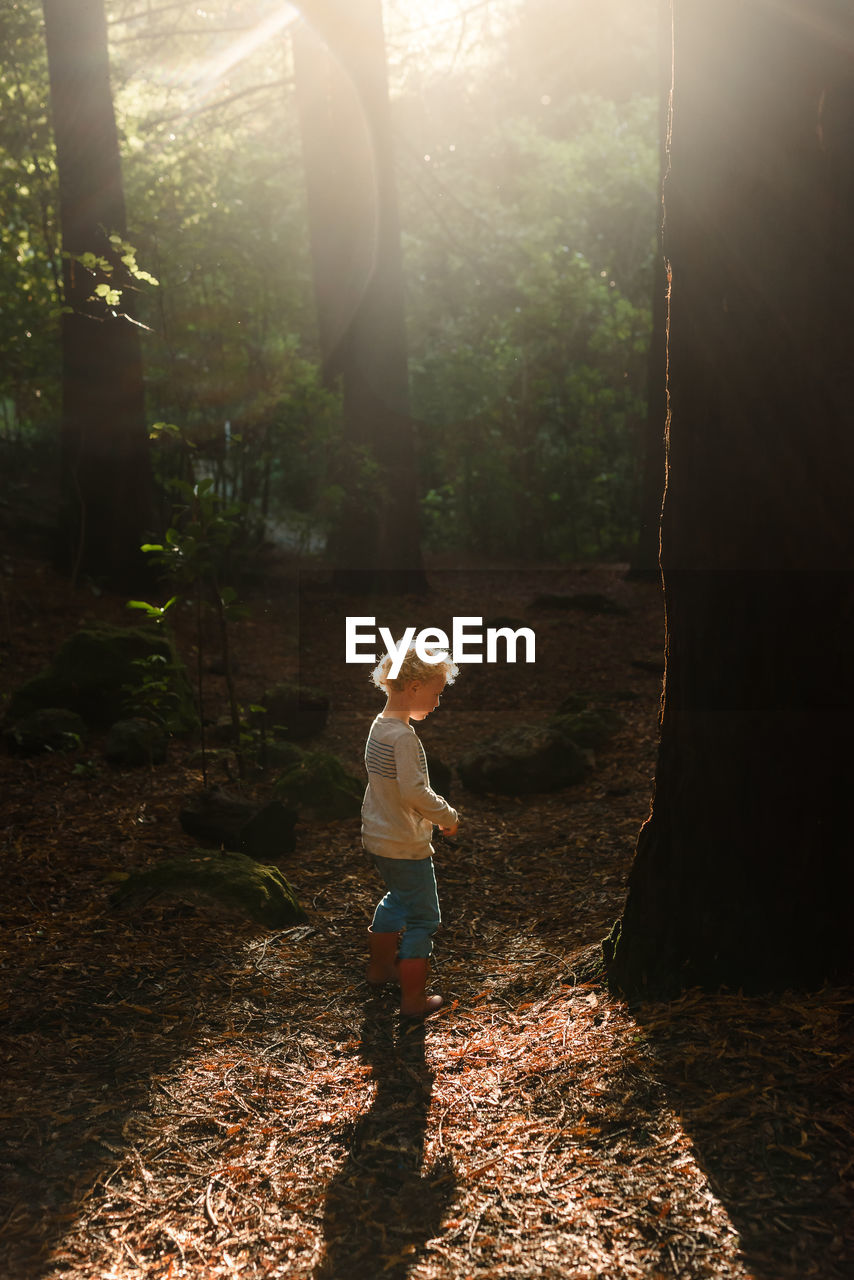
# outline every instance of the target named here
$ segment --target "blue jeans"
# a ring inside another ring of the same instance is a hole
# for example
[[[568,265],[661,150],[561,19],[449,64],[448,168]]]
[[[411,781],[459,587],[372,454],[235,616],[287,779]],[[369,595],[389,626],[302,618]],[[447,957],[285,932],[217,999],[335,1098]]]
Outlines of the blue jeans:
[[[432,857],[414,860],[371,856],[387,890],[376,909],[371,928],[378,933],[404,932],[399,951],[400,959],[427,958],[433,950],[432,936],[441,923],[435,875]]]

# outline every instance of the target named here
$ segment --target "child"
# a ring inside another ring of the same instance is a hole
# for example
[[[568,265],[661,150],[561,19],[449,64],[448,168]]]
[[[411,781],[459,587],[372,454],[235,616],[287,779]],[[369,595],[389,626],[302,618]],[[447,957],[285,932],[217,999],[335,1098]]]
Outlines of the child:
[[[385,709],[375,718],[366,741],[365,758],[368,781],[362,808],[362,844],[372,858],[388,891],[377,906],[369,933],[370,963],[366,977],[373,984],[400,981],[402,1015],[426,1017],[442,1005],[442,997],[425,995],[432,936],[441,923],[430,839],[434,822],[448,836],[457,832],[458,813],[430,788],[424,749],[409,720],[421,721],[438,707],[442,689],[456,678],[459,670],[448,655],[430,652],[439,661],[427,664],[411,648],[405,655],[397,677],[390,677],[391,657],[387,654],[372,673],[372,681],[387,694]],[[404,930],[398,957],[395,961],[400,930]]]

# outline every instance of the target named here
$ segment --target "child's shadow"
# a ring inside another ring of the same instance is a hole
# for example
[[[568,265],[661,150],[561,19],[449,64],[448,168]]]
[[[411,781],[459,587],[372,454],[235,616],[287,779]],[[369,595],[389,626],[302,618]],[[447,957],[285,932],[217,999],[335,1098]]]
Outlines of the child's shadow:
[[[386,998],[376,997],[366,1002],[360,1054],[371,1066],[378,1087],[370,1109],[353,1125],[346,1160],[329,1184],[324,1208],[324,1251],[313,1280],[341,1280],[382,1276],[392,1280],[401,1280],[423,1254],[427,1241],[439,1234],[441,1221],[455,1193],[456,1182],[450,1160],[439,1160],[428,1173],[423,1173],[424,1141],[434,1075],[425,1062],[425,1024],[409,1024],[391,1014]]]

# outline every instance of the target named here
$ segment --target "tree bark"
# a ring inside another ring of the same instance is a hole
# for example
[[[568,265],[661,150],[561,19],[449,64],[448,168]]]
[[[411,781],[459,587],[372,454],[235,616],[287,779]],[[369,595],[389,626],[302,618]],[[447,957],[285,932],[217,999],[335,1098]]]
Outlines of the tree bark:
[[[659,578],[660,526],[665,474],[665,428],[667,412],[666,374],[667,352],[666,334],[668,281],[663,249],[663,202],[658,230],[658,249],[653,272],[652,327],[647,365],[647,411],[644,434],[643,463],[638,540],[632,560],[629,576],[644,579]],[[667,148],[672,84],[672,29],[670,0],[658,0],[658,27],[657,38],[659,105],[660,191],[663,196],[663,184],[668,162]]]
[[[665,246],[670,262],[667,477],[662,526],[662,562],[666,609],[666,673],[654,804],[640,835],[621,926],[605,944],[611,981],[628,994],[668,993],[688,984],[757,990],[816,983],[851,972],[851,829],[854,578],[851,495],[854,455],[854,370],[849,349],[854,322],[854,26],[849,6],[832,0],[797,0],[783,7],[757,0],[674,0],[674,95],[670,171],[665,187]]]
[[[381,6],[379,0],[313,0],[301,6],[307,20],[293,36],[294,62],[306,174],[308,208],[320,342],[327,379],[342,385],[345,445],[340,474],[345,506],[332,548],[339,584],[375,590],[420,592],[425,585],[419,541],[413,427],[410,415],[402,265]]]
[[[86,571],[117,586],[129,586],[142,574],[140,546],[151,527],[151,480],[139,334],[127,315],[114,315],[104,304],[89,301],[97,278],[74,260],[89,252],[114,263],[113,283],[123,285],[120,257],[109,241],[110,234],[127,234],[118,139],[110,86],[106,22],[102,0],[43,0],[59,186],[65,313],[62,318],[62,401],[61,462],[63,491],[59,559],[66,572]],[[128,312],[126,291],[122,296],[121,312]]]

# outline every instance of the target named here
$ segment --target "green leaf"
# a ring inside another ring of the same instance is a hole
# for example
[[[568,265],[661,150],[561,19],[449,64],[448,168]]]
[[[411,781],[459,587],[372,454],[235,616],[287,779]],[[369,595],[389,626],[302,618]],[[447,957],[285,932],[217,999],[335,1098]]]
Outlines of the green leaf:
[[[121,290],[118,290],[106,283],[99,283],[95,288],[93,297],[101,298],[108,306],[114,306],[118,305],[121,299]]]

